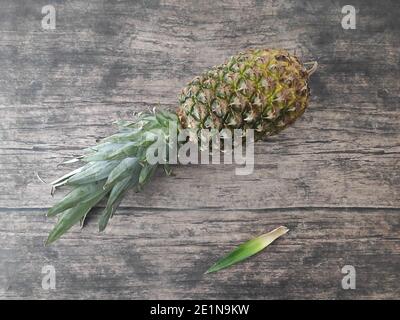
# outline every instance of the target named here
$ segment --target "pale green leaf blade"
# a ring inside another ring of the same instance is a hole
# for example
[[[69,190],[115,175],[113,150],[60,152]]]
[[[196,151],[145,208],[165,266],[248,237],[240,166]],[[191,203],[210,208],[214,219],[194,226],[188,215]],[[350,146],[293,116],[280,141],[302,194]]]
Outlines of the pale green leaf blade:
[[[109,201],[112,199],[110,198],[109,197],[106,207],[102,213],[101,215],[98,223],[100,232],[104,230],[106,227],[110,218],[112,217],[123,198],[126,192],[129,188],[129,186],[127,186],[123,188],[117,188],[118,190],[114,193],[112,201]],[[120,183],[123,182],[122,180]],[[115,188],[114,186],[113,191]]]
[[[157,168],[157,164],[152,165],[148,164],[145,164],[140,173],[139,179],[139,183],[142,185],[146,184],[146,182],[148,182],[155,172]]]
[[[67,184],[71,185],[82,184],[90,183],[102,180],[108,177],[111,171],[118,165],[119,161],[97,161],[92,164],[87,169],[76,174],[71,177],[67,180]]]
[[[99,231],[103,231],[107,225],[109,220],[113,215],[120,203],[127,190],[128,190],[137,184],[139,179],[140,169],[141,167],[139,163],[138,166],[130,176],[116,183],[112,189],[109,196],[106,207],[100,217],[99,222]]]
[[[82,204],[75,207],[68,209],[61,217],[53,229],[50,233],[45,244],[48,245],[52,243],[58,239],[66,232],[75,224],[79,222],[82,218],[82,217],[86,215],[90,209],[89,205]]]
[[[104,191],[98,194],[93,198],[89,201],[81,203],[74,207],[69,209],[63,213],[59,220],[53,229],[50,233],[46,242],[46,245],[50,244],[58,239],[65,233],[74,225],[80,221],[91,209],[95,205],[105,196],[106,192]]]
[[[143,132],[142,128],[127,129],[127,127],[124,131],[115,134],[102,140],[102,142],[106,142],[107,143],[109,142],[121,144],[126,143],[131,141],[135,141],[140,140],[140,138]]]
[[[74,189],[68,194],[59,202],[51,208],[49,210],[47,214],[48,217],[53,216],[62,212],[70,208],[76,206],[80,202],[86,200],[92,196],[97,191],[102,190],[102,185],[94,183],[95,184],[86,184],[78,187]]]
[[[113,152],[109,154],[108,154],[106,159],[111,160],[118,160],[127,157],[135,156],[138,149],[138,142],[128,142],[130,143],[125,143],[124,145]]]
[[[89,154],[95,152],[96,152],[103,148],[107,148],[109,146],[113,144],[109,142],[103,143],[101,142],[96,145],[88,147],[82,150],[84,154]]]
[[[168,124],[170,120],[166,115],[161,112],[157,112],[155,115],[158,122],[159,122],[160,126],[164,128],[168,128]]]
[[[91,153],[85,156],[82,160],[86,162],[97,161],[101,161],[108,160],[111,154],[122,147],[123,145],[124,144],[108,143],[104,143],[102,146],[97,148],[93,149]]]
[[[109,175],[107,180],[103,188],[105,189],[119,181],[131,175],[135,170],[139,170],[140,169],[140,165],[138,159],[134,157],[130,157],[132,158],[126,158],[121,161],[111,172]]]
[[[55,186],[59,186],[65,183],[66,183],[67,179],[76,174],[80,172],[85,169],[86,166],[82,166],[82,167],[76,169],[66,174],[50,183],[51,185]]]
[[[163,165],[164,171],[167,176],[171,176],[173,172],[172,173],[172,169],[171,166],[167,163]]]
[[[281,226],[268,233],[262,235],[258,237],[252,239],[240,245],[232,251],[227,255],[218,261],[205,272],[208,273],[215,272],[228,267],[245,259],[261,251],[275,240],[289,231],[289,229],[283,226]]]

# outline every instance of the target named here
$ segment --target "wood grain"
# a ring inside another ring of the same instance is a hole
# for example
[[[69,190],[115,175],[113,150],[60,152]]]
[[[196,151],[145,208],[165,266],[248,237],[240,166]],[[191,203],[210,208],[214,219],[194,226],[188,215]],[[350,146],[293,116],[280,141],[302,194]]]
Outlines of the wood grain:
[[[386,209],[360,210],[316,209],[274,210],[178,210],[125,208],[120,210],[105,233],[98,234],[96,223],[89,223],[85,230],[71,232],[64,239],[49,247],[43,247],[43,236],[51,228],[52,222],[44,218],[42,210],[8,210],[6,229],[1,227],[0,239],[4,245],[0,250],[4,272],[0,279],[3,289],[0,293],[7,298],[72,298],[76,299],[97,298],[119,299],[128,298],[182,299],[186,298],[267,299],[287,298],[292,299],[315,298],[394,298],[400,294],[398,266],[400,245],[398,212]],[[264,252],[243,263],[215,274],[204,275],[205,270],[222,255],[241,242],[278,226],[283,223],[291,229],[289,233],[278,240]],[[348,264],[354,265],[357,271],[357,290],[342,290],[341,285],[341,268]],[[57,290],[44,291],[41,287],[41,267],[48,264],[55,265]]]
[[[359,299],[399,298],[400,250],[398,213],[400,208],[400,42],[399,1],[352,1],[357,10],[357,30],[343,30],[341,25],[343,1],[177,1],[56,1],[57,25],[56,30],[43,30],[41,8],[49,1],[18,1],[0,1],[0,284],[0,298],[57,298],[178,298],[274,299],[278,298]],[[304,61],[317,60],[320,67],[311,80],[312,97],[310,108],[296,124],[278,136],[257,144],[254,174],[236,177],[233,165],[183,166],[176,168],[174,177],[165,177],[162,173],[141,193],[129,193],[105,233],[98,234],[95,214],[82,232],[76,228],[53,246],[44,247],[43,242],[55,220],[43,218],[45,212],[64,192],[51,197],[49,187],[38,180],[37,173],[45,180],[53,179],[72,168],[58,164],[113,131],[111,121],[129,118],[132,112],[152,107],[175,108],[179,91],[190,79],[211,66],[221,63],[230,55],[250,47],[282,47],[298,54]],[[292,230],[264,252],[241,265],[214,275],[204,276],[203,272],[219,257],[241,241],[279,226],[286,225]],[[41,288],[41,267],[47,264],[55,265],[57,274],[57,290],[48,292]],[[357,290],[341,290],[341,266],[353,264],[357,271]]]

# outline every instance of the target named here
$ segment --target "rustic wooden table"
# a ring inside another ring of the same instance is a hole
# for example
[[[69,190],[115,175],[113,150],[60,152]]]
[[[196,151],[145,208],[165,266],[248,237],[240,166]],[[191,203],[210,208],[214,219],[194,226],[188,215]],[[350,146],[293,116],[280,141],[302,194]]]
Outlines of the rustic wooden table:
[[[142,0],[138,1],[3,1],[0,7],[0,298],[78,299],[91,298],[209,298],[243,299],[310,298],[400,298],[400,66],[400,1],[351,1],[356,10],[356,29],[342,29],[342,1],[253,0],[215,1]],[[229,56],[249,47],[284,47],[307,60],[318,60],[320,67],[311,80],[312,98],[308,111],[294,126],[268,141],[256,144],[255,172],[248,176],[235,176],[234,165],[180,166],[171,178],[162,174],[140,194],[130,193],[104,233],[97,233],[96,213],[82,230],[75,228],[52,246],[44,247],[43,242],[56,220],[44,217],[45,212],[64,192],[51,197],[49,187],[38,180],[36,172],[47,181],[70,169],[57,164],[94,143],[96,138],[113,132],[112,120],[129,118],[132,112],[159,105],[163,108],[175,108],[179,91],[190,79]],[[275,228],[284,224],[292,230],[263,252],[248,261],[216,274],[204,275],[204,271],[220,256],[242,241]],[[350,264],[356,269],[356,290],[343,290],[341,268]],[[42,7],[52,3],[56,11],[56,25],[54,31],[42,28]],[[53,265],[56,272],[56,290],[42,289],[42,267]]]

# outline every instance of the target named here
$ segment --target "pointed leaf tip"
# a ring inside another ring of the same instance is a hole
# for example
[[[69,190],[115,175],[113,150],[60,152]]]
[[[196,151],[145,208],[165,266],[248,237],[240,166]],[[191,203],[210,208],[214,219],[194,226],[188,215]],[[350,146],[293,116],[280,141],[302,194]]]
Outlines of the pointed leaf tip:
[[[241,261],[242,261],[259,252],[269,245],[275,240],[289,231],[288,227],[280,226],[272,231],[252,239],[242,244],[237,247],[223,258],[219,260],[206,271],[205,274],[215,272],[228,267]]]

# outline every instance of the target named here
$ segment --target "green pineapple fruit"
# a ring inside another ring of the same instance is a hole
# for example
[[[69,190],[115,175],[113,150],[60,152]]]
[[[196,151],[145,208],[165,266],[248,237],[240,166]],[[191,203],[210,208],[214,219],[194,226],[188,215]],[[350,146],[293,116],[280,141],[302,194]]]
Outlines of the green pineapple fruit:
[[[202,129],[255,129],[257,140],[277,133],[295,121],[306,109],[310,92],[308,85],[309,73],[296,57],[283,50],[266,50],[253,50],[231,57],[227,63],[213,68],[192,80],[182,92],[178,112],[181,125],[185,128]]]
[[[158,165],[149,163],[146,157],[146,151],[155,143],[153,138],[165,145],[170,143],[170,124],[175,123],[177,132],[183,129],[188,128],[196,131],[202,129],[254,129],[256,141],[277,133],[292,123],[303,114],[308,104],[310,93],[308,85],[309,76],[315,71],[317,64],[308,70],[296,57],[283,50],[250,50],[232,57],[224,64],[212,68],[190,82],[180,95],[177,112],[161,111],[142,113],[134,121],[118,121],[119,132],[102,140],[97,146],[86,149],[84,155],[67,162],[83,162],[83,166],[52,182],[54,188],[66,185],[72,187],[72,191],[48,211],[48,216],[60,215],[59,220],[50,234],[46,243],[54,242],[76,223],[83,223],[86,216],[103,198],[108,197],[106,205],[99,219],[99,230],[103,230],[116,210],[124,195],[131,188],[139,190],[150,180]],[[169,174],[168,155],[163,155],[165,171]]]

